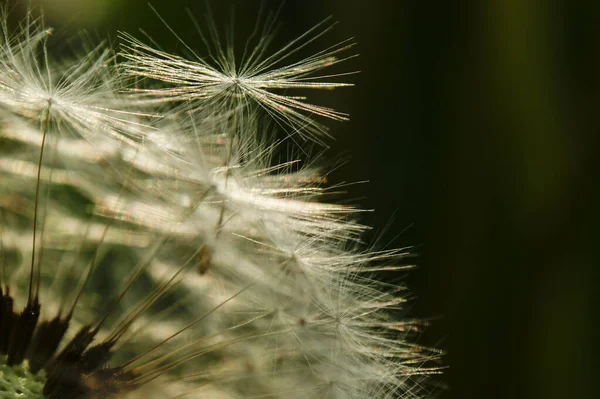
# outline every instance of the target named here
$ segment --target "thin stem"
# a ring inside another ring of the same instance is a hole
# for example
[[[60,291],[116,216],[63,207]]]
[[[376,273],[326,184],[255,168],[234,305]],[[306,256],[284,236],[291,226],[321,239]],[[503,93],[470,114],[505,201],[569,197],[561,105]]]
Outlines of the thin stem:
[[[28,301],[28,306],[32,304],[33,284],[33,279],[35,264],[36,237],[38,208],[41,174],[43,156],[46,139],[50,121],[50,112],[52,104],[52,100],[51,97],[48,101],[48,105],[45,111],[45,115],[42,122],[42,140],[38,164],[34,210],[34,223],[33,228],[32,249],[31,264],[29,288]],[[39,286],[40,271],[38,267],[38,284]],[[37,295],[38,290],[36,288],[36,303],[38,298]]]

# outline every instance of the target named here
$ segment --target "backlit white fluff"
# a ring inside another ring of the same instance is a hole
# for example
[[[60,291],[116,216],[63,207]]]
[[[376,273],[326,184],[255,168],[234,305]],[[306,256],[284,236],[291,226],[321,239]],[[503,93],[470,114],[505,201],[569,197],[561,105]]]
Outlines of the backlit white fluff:
[[[109,138],[130,142],[139,141],[144,131],[128,103],[119,99],[117,92],[120,88],[119,78],[114,69],[114,57],[111,51],[101,44],[80,59],[70,64],[56,62],[53,64],[45,44],[51,36],[53,30],[44,27],[41,20],[28,13],[26,19],[22,21],[16,33],[9,32],[7,26],[8,13],[2,9],[2,34],[0,38],[0,104],[4,110],[35,120],[41,121],[45,114],[49,113],[52,118],[89,140],[100,144]]]
[[[439,372],[434,363],[440,354],[410,343],[422,324],[414,320],[396,320],[391,314],[404,309],[403,289],[373,280],[373,272],[401,270],[397,262],[409,252],[405,249],[380,251],[362,248],[360,237],[366,227],[355,221],[356,208],[324,202],[328,189],[316,164],[298,157],[279,165],[272,161],[277,148],[288,143],[273,141],[272,128],[322,142],[326,128],[312,116],[346,120],[346,115],[295,96],[294,89],[332,89],[349,84],[330,82],[322,70],[344,60],[337,57],[351,46],[345,42],[294,62],[296,52],[329,30],[321,23],[277,52],[267,53],[269,37],[259,38],[238,63],[229,48],[219,48],[206,58],[195,56],[192,61],[151,48],[128,34],[122,34],[124,63],[116,69],[109,50],[94,50],[66,70],[46,56],[45,41],[51,38],[38,19],[28,18],[15,36],[8,33],[5,22],[0,52],[0,168],[2,248],[26,259],[31,252],[31,222],[42,137],[48,136],[39,182],[43,185],[41,226],[45,253],[43,294],[50,299],[52,311],[71,294],[90,262],[96,265],[73,323],[79,327],[101,316],[94,311],[116,297],[132,276],[139,276],[99,335],[108,338],[118,326],[127,328],[110,363],[135,372],[134,389],[116,393],[117,398],[296,398],[301,399],[424,398],[429,392],[424,375]],[[11,279],[21,288],[29,270],[23,261],[12,266]],[[119,70],[135,78],[142,89],[123,88]],[[49,113],[52,121],[45,130],[38,125]]]
[[[124,47],[123,56],[127,61],[123,65],[127,73],[168,83],[170,86],[154,89],[139,89],[138,92],[158,99],[183,102],[195,113],[227,112],[239,106],[238,113],[251,112],[243,108],[250,105],[259,107],[285,129],[290,128],[288,132],[320,141],[328,129],[312,117],[317,116],[343,121],[348,119],[348,115],[329,108],[308,103],[304,98],[276,92],[288,89],[331,89],[348,86],[352,84],[331,81],[332,75],[319,75],[321,71],[350,57],[341,58],[337,56],[353,46],[347,41],[343,42],[295,62],[284,64],[295,53],[331,29],[324,21],[289,43],[285,47],[266,56],[272,33],[268,28],[264,35],[249,47],[240,60],[236,60],[233,49],[217,47],[214,54],[207,57],[198,56],[188,47],[195,59],[189,60],[148,46],[129,34],[123,33]]]

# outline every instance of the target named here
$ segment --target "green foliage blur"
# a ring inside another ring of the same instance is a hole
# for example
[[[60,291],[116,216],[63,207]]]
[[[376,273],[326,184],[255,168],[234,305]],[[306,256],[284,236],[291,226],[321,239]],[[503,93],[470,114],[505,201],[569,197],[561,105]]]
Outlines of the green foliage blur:
[[[313,101],[351,113],[351,123],[329,123],[337,140],[331,144],[330,159],[342,153],[349,163],[331,173],[332,182],[371,181],[348,189],[351,202],[377,211],[363,220],[376,228],[372,239],[391,246],[416,245],[418,269],[404,279],[416,296],[411,316],[433,318],[420,343],[446,349],[447,372],[439,377],[441,398],[599,398],[598,375],[598,292],[600,257],[600,202],[598,186],[600,107],[600,1],[451,1],[431,2],[404,0],[288,0],[283,6],[280,18],[282,26],[274,46],[286,43],[331,14],[338,23],[335,30],[309,48],[306,54],[355,35],[359,57],[340,67],[342,71],[357,70],[361,73],[350,78],[358,87],[311,97]],[[85,29],[92,38],[110,36],[115,43],[118,29],[144,37],[139,28],[167,51],[180,51],[182,46],[143,0],[39,0],[32,3],[43,8],[48,25],[75,31]],[[207,4],[200,0],[153,1],[158,12],[189,45],[202,53],[203,44],[184,8],[188,7],[202,27]],[[241,47],[253,28],[261,0],[215,0],[210,3],[218,27],[227,25],[233,8],[235,36]],[[28,2],[12,1],[15,14],[22,13]],[[267,10],[279,8],[279,1],[264,1]]]

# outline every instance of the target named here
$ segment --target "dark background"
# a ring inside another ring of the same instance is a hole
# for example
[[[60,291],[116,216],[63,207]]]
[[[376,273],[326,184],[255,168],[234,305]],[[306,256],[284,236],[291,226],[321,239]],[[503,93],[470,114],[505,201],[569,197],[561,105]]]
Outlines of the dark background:
[[[412,316],[434,319],[419,342],[446,350],[447,372],[438,379],[449,387],[439,393],[444,398],[599,398],[598,329],[597,295],[599,256],[598,136],[600,123],[600,2],[504,0],[474,1],[343,0],[287,1],[282,9],[278,44],[286,43],[331,14],[340,24],[311,49],[316,51],[355,35],[360,58],[349,61],[341,70],[360,70],[360,74],[350,78],[358,87],[310,96],[312,101],[351,113],[350,123],[327,123],[336,139],[327,157],[348,159],[346,164],[332,173],[331,182],[370,180],[347,190],[353,203],[376,211],[362,219],[375,227],[373,237],[392,246],[416,245],[418,269],[404,279],[415,294]],[[116,38],[117,29],[141,36],[136,29],[142,28],[167,50],[177,51],[177,42],[143,0],[49,0],[32,2],[43,5],[48,25],[76,30],[87,29],[92,36]],[[184,10],[188,6],[201,22],[207,7],[199,0],[153,2],[163,18],[193,47],[202,51],[202,44]],[[261,1],[211,1],[217,26],[228,22],[230,5],[235,5],[236,36],[241,44],[251,31]],[[11,1],[20,13],[27,2]],[[278,8],[279,2],[266,0],[267,8]]]

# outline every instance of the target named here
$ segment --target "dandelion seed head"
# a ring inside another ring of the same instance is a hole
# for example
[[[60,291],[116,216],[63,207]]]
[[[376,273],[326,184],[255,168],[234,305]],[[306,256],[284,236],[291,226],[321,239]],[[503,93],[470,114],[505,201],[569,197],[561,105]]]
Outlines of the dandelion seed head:
[[[313,116],[344,120],[346,115],[286,93],[298,89],[334,89],[348,84],[331,82],[321,71],[344,60],[338,57],[352,45],[345,41],[297,62],[289,61],[296,53],[331,29],[323,22],[277,51],[268,53],[268,34],[236,60],[231,48],[214,47],[207,57],[183,57],[156,50],[123,32],[122,65],[107,48],[97,47],[70,64],[52,59],[47,48],[48,32],[39,20],[28,16],[14,35],[9,33],[4,21],[0,55],[0,129],[0,249],[2,301],[0,323],[0,356],[13,373],[25,367],[34,379],[41,377],[43,398],[223,398],[256,397],[317,398],[420,398],[425,375],[439,370],[425,365],[436,361],[440,353],[409,343],[420,328],[419,321],[395,319],[391,314],[405,309],[401,288],[379,282],[372,274],[382,270],[398,270],[407,250],[361,250],[361,235],[367,228],[356,221],[357,208],[326,202],[327,195],[341,189],[325,185],[326,175],[299,150],[279,164],[276,154],[295,134],[321,142],[326,129]],[[271,131],[280,127],[290,135],[286,140],[274,141]],[[31,343],[14,338],[21,329],[32,333]],[[127,86],[120,71],[136,78],[135,86]]]

